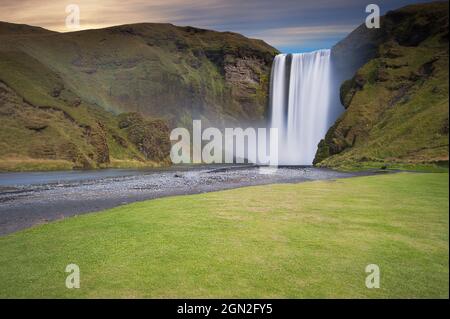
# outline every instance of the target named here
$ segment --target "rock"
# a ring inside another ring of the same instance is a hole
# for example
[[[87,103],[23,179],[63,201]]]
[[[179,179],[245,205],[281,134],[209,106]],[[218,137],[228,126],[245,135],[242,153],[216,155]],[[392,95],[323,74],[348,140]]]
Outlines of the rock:
[[[87,138],[90,143],[94,148],[95,152],[92,159],[98,164],[105,164],[110,162],[109,147],[107,142],[105,128],[103,124],[98,122],[93,126],[87,126],[85,129],[85,134]]]
[[[69,104],[73,107],[78,107],[81,103],[82,102],[80,98],[78,97],[74,98],[73,100],[69,101]]]
[[[125,148],[128,148],[128,144],[126,140],[120,136],[116,134],[113,134],[112,136],[115,141],[121,146]]]
[[[385,82],[389,80],[389,73],[383,68],[378,68],[376,72],[375,80],[378,82]]]
[[[357,162],[390,161],[431,162],[448,158],[448,77],[448,58],[443,59],[448,56],[448,28],[448,2],[436,2],[407,6],[389,13],[381,19],[381,29],[377,31],[360,26],[331,50],[334,59],[334,70],[341,74],[340,99],[346,110],[328,131],[324,139],[319,143],[314,165],[335,167],[361,165]]]
[[[438,57],[434,57],[433,59],[425,63],[420,67],[418,74],[423,77],[428,77],[433,73],[434,69],[435,69],[433,64],[440,59]]]
[[[37,122],[30,122],[26,124],[25,125],[26,128],[30,130],[37,131],[35,132],[40,132],[47,128],[49,123],[41,122],[35,121]]]
[[[53,89],[50,93],[51,96],[54,97],[59,97],[61,93],[61,91],[65,88],[62,85],[54,88]]]
[[[347,109],[356,93],[356,92],[362,90],[366,82],[366,80],[361,74],[357,74],[350,80],[344,81],[340,88],[340,100],[342,104]]]
[[[160,161],[168,161],[169,157],[171,144],[169,138],[169,129],[167,124],[168,123],[162,120],[158,120],[147,118],[137,113],[125,113],[120,115],[119,120],[119,128],[123,129],[126,131],[128,138],[144,155],[147,160]]]

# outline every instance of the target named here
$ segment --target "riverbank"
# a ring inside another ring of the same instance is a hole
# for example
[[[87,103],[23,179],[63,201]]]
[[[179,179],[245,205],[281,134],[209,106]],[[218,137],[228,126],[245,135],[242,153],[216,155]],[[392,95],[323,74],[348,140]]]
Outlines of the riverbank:
[[[329,166],[319,163],[314,167],[331,169],[346,172],[354,172],[372,170],[397,170],[424,172],[444,173],[449,171],[448,161],[429,163],[377,162],[369,162],[343,161],[335,166]],[[88,170],[76,169],[73,162],[62,160],[32,159],[30,158],[4,158],[0,160],[0,174],[4,173],[23,172],[39,172],[76,171],[95,171],[99,169]],[[169,162],[160,163],[149,161],[144,162],[136,160],[121,160],[112,158],[110,163],[101,165],[100,169],[143,169],[166,168],[172,166]]]
[[[449,298],[449,273],[448,174],[401,173],[294,184],[265,185],[187,196],[178,196],[136,203],[39,226],[0,238],[0,297],[17,297],[100,298],[107,297],[130,298],[200,298],[204,297],[253,298]],[[65,267],[70,263],[78,264],[81,274],[81,289],[65,289]],[[367,289],[365,285],[365,266],[376,263],[380,268],[381,280],[380,289]]]
[[[388,171],[392,170],[397,171],[423,172],[436,173],[448,173],[449,169],[448,160],[447,161],[435,162],[420,162],[416,163],[408,162],[390,162],[386,161],[382,162],[370,162],[342,161],[338,162],[338,165],[328,165],[323,163],[319,163],[314,166],[318,167],[327,168],[348,172],[351,172],[373,170],[384,170]]]
[[[169,196],[202,193],[246,186],[277,183],[289,183],[318,180],[342,178],[375,173],[369,172],[347,173],[309,167],[300,167],[280,168],[274,171],[249,165],[187,165],[163,168],[134,170],[118,169],[110,169],[85,171],[40,172],[26,173],[8,173],[0,174],[0,236],[39,224],[76,215],[102,210],[133,202]]]
[[[73,162],[65,160],[36,159],[30,158],[0,158],[0,173],[13,172],[31,172],[54,171],[80,170]],[[145,169],[163,167],[167,167],[171,164],[167,162],[139,161],[137,160],[121,160],[112,158],[109,163],[100,165],[100,169]]]

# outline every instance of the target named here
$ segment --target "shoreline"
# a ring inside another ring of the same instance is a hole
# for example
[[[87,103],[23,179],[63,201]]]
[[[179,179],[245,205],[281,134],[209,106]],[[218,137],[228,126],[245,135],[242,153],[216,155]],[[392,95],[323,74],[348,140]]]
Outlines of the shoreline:
[[[95,176],[91,173],[77,178],[71,175],[83,174],[76,172],[65,172],[66,175],[45,180],[26,182],[0,186],[0,236],[15,232],[39,224],[72,216],[94,212],[134,202],[171,196],[196,194],[249,186],[288,183],[295,183],[318,180],[326,180],[358,176],[375,175],[376,171],[356,172],[340,172],[328,169],[308,167],[300,168],[278,168],[274,174],[268,174],[260,171],[258,167],[232,166],[219,165],[214,167],[208,166],[188,167],[178,167],[166,169],[137,171],[133,170],[122,170],[116,175],[101,176],[101,172],[108,171],[97,171]],[[14,174],[28,175],[25,173],[9,173]]]

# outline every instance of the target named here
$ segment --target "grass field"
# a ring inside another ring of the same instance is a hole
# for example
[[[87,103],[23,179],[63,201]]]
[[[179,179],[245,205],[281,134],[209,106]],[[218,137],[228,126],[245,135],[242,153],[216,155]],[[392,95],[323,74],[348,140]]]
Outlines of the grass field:
[[[400,173],[376,176],[295,184],[258,186],[198,195],[173,197],[143,202],[51,223],[0,238],[0,297],[38,297],[87,298],[108,297],[210,297],[377,298],[449,298],[449,240],[448,173]],[[66,289],[65,266],[75,262],[81,269],[81,289]],[[378,290],[365,288],[365,267],[369,264],[378,264],[381,274],[381,286]]]

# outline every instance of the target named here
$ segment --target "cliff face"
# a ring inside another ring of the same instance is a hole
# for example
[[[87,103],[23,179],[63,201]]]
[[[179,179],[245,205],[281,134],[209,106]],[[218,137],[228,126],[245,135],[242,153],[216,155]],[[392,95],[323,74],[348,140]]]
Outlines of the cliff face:
[[[63,97],[54,100],[50,103],[35,104],[29,101],[3,82],[0,82],[0,120],[2,124],[0,128],[0,171],[21,170],[34,170],[113,167],[131,167],[162,165],[169,164],[170,142],[168,138],[169,130],[167,124],[159,120],[143,119],[141,115],[136,115],[129,126],[140,126],[148,134],[148,138],[155,139],[159,142],[150,144],[129,135],[128,129],[120,125],[120,118],[97,107],[75,100],[67,100]]]
[[[336,167],[365,165],[367,164],[383,166],[387,163],[397,162],[404,163],[423,163],[448,161],[448,2],[408,6],[388,13],[381,19],[381,29],[368,29],[363,24],[332,49],[335,66],[335,70],[341,77],[340,99],[346,110],[329,130],[325,139],[321,141],[314,161],[316,165]]]
[[[173,126],[188,123],[192,117],[205,119],[218,124],[229,121],[239,123],[243,120],[262,119],[267,103],[268,81],[272,60],[277,51],[262,41],[245,38],[241,35],[227,32],[218,32],[188,27],[177,27],[170,24],[151,24],[150,23],[119,26],[104,29],[67,33],[41,32],[3,37],[0,51],[16,51],[30,59],[34,59],[59,75],[62,83],[80,98],[117,113],[132,111],[155,117],[166,118]],[[8,82],[7,74],[5,74],[3,81]]]
[[[245,38],[241,35],[227,32],[217,32],[187,27],[178,27],[168,24],[139,24],[68,33],[58,33],[35,27],[0,22],[0,118],[4,124],[0,129],[0,142],[2,146],[0,153],[0,169],[12,169],[23,160],[53,161],[59,167],[88,167],[134,165],[147,161],[158,163],[168,163],[168,127],[183,126],[189,128],[193,119],[201,119],[208,124],[223,126],[263,120],[268,98],[269,76],[272,60],[277,51],[262,41]],[[132,113],[125,118],[136,123],[121,127],[122,113]],[[157,137],[145,139],[142,135],[150,133]]]

